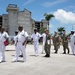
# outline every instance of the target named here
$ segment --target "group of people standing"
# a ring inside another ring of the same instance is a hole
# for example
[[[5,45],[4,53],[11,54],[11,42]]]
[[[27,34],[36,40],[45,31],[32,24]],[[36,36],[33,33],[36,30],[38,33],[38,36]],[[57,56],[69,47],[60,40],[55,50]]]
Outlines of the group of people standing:
[[[48,29],[45,29],[43,34],[41,35],[38,31],[37,33],[37,29],[34,29],[34,33],[31,35],[31,43],[33,43],[34,47],[35,54],[36,58],[38,55],[39,41],[40,38],[42,41],[42,52],[43,54],[45,50],[45,56],[43,57],[50,57],[51,42],[52,39],[53,41],[55,53],[58,53],[58,49],[60,48],[60,43],[62,38],[63,52],[63,54],[66,54],[66,48],[67,50],[68,55],[70,52],[68,45],[68,40],[70,40],[70,42],[73,54],[75,55],[75,35],[73,31],[72,30],[70,38],[66,35],[66,31],[64,30],[63,29],[63,33],[60,37],[57,32],[55,32],[53,37],[50,35],[52,34],[50,34]],[[18,28],[18,31],[15,31],[14,42],[16,52],[15,56],[12,61],[15,62],[19,61],[18,60],[18,58],[20,54],[20,52],[22,52],[23,60],[24,63],[26,60],[26,46],[28,37],[28,33],[24,30],[22,25],[21,24]],[[5,61],[5,56],[4,52],[5,54],[5,49],[6,47],[4,43],[5,41],[9,39],[9,35],[8,34],[5,30],[4,27],[0,26],[0,63]]]
[[[34,45],[35,55],[36,57],[38,55],[38,51],[39,39],[42,39],[43,44],[42,47],[42,53],[44,53],[44,49],[46,54],[45,57],[50,57],[50,53],[51,41],[51,35],[49,34],[49,30],[46,29],[42,35],[40,35],[40,32],[39,34],[35,28],[34,31],[34,32],[31,36],[32,39],[30,40],[32,41]]]
[[[12,60],[13,62],[17,62],[18,61],[18,57],[19,57],[21,51],[23,58],[23,62],[27,61],[26,60],[26,46],[28,37],[28,33],[24,30],[22,25],[21,24],[18,28],[18,31],[15,31],[14,41],[15,49],[16,53],[14,58]],[[6,46],[4,43],[6,40],[9,40],[9,36],[7,32],[5,31],[4,27],[0,26],[0,63],[3,62],[5,62],[5,53],[4,55]],[[32,42],[34,46],[35,56],[38,56],[39,40],[40,38],[44,36],[39,34],[41,33],[37,32],[36,28],[35,30],[34,28],[34,32],[31,36],[31,44]],[[43,45],[43,49],[42,52],[43,52],[44,48],[46,53],[45,57],[50,57],[50,51],[51,43],[50,38],[51,40],[51,35],[49,34],[49,30],[45,30],[45,37],[43,39],[45,40]]]
[[[32,36],[34,43],[35,56],[36,54],[37,56],[38,50],[38,41],[37,43],[37,44],[35,43],[36,39],[36,36],[39,37],[38,39],[37,42],[41,36],[42,38],[42,53],[44,53],[44,50],[46,54],[45,57],[50,57],[51,43],[52,40],[53,42],[54,48],[55,52],[53,52],[57,54],[58,52],[59,47],[60,49],[60,45],[64,46],[63,47],[63,54],[69,54],[70,53],[69,44],[70,44],[72,51],[73,55],[75,55],[75,36],[74,31],[71,31],[70,35],[68,35],[66,34],[66,30],[63,30],[63,31],[62,35],[59,35],[58,32],[55,31],[53,36],[50,36],[52,35],[48,32],[50,31],[46,29],[42,35],[40,35],[35,29],[34,32],[34,37],[32,34],[33,38]],[[34,41],[34,39],[35,39],[35,40]],[[36,52],[37,50],[37,53]]]
[[[68,44],[69,42],[69,37],[67,35],[65,30],[63,30],[63,33],[60,37],[57,32],[54,33],[53,40],[54,47],[55,53],[58,53],[58,49],[60,48],[60,44],[62,44],[63,48],[63,54],[66,54],[66,48],[68,51],[67,50],[68,55],[70,51],[69,50]]]
[[[67,54],[65,53],[69,54],[70,53],[69,44],[71,46],[72,54],[75,55],[75,34],[73,30],[71,31],[70,35],[67,35],[65,30],[63,30],[63,33],[60,37],[56,31],[53,37],[53,41],[55,53],[57,53],[59,48],[60,48],[60,42],[62,44],[63,48],[63,54]],[[66,52],[66,50],[67,50],[67,51]]]

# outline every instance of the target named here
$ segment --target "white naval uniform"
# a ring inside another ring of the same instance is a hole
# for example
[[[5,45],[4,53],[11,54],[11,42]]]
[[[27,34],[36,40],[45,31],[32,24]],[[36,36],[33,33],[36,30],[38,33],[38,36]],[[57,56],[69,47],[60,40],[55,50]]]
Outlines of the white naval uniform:
[[[36,35],[34,32],[31,37],[32,39],[33,37],[33,40],[34,44],[33,42],[34,45],[35,54],[37,57],[38,53],[39,41],[39,39],[41,36],[37,31]]]
[[[14,40],[15,50],[17,50],[17,46],[18,36],[16,36],[18,35],[14,36]]]
[[[5,61],[5,50],[6,46],[4,44],[4,40],[5,42],[6,38],[10,38],[9,37],[8,33],[4,31],[3,33],[0,33],[0,62]]]
[[[26,61],[26,54],[25,45],[23,45],[23,41],[24,42],[26,37],[28,37],[27,33],[23,30],[20,32],[19,32],[17,36],[18,38],[17,48],[16,53],[15,59],[12,61],[18,61],[18,56],[19,58],[20,51],[22,51],[23,57],[23,61]]]
[[[43,41],[42,48],[42,54],[44,52],[44,48],[46,39],[46,34],[44,32],[42,35],[43,40],[41,41]]]
[[[70,43],[73,55],[74,53],[75,55],[75,43],[74,45],[75,39],[75,34],[74,34],[70,36]]]

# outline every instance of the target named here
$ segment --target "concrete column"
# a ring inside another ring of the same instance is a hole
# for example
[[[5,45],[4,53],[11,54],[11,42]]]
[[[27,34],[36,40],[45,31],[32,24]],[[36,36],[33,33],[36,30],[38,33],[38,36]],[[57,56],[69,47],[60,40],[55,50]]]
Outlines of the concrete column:
[[[14,33],[16,29],[17,31],[18,25],[18,9],[17,5],[8,5],[7,9],[8,15],[8,25],[9,29],[8,27],[9,30],[8,31],[10,36],[12,36],[16,33]]]

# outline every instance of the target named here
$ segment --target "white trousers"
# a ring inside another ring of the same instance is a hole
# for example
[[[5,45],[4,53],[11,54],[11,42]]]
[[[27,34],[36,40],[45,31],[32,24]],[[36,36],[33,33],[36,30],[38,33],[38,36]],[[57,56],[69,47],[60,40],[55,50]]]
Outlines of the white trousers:
[[[43,41],[42,48],[42,54],[44,51],[45,41],[44,43]]]
[[[25,45],[22,45],[22,42],[18,42],[16,48],[15,46],[16,50],[16,56],[15,57],[16,61],[17,61],[20,54],[20,51],[22,51],[23,57],[23,61],[26,61],[26,54]]]
[[[2,44],[1,42],[0,47],[0,61],[5,61],[5,51],[6,47],[3,42]]]
[[[39,54],[38,53],[39,42],[35,41],[34,42],[34,46],[35,54]]]
[[[72,42],[70,45],[71,45],[72,53],[75,54],[75,46]]]

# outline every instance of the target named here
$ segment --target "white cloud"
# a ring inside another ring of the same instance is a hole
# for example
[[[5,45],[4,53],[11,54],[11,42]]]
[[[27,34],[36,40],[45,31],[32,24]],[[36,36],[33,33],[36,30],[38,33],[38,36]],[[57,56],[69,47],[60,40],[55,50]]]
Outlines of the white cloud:
[[[23,4],[23,5],[27,5],[34,1],[35,0],[26,0],[28,1]]]
[[[55,20],[56,19],[61,22],[64,23],[70,24],[69,23],[75,24],[75,13],[71,12],[68,12],[62,9],[58,9],[55,13],[54,11]]]
[[[47,7],[48,7],[61,3],[66,1],[68,0],[57,0],[53,2],[48,1],[50,2],[44,2],[42,5],[42,6]]]

